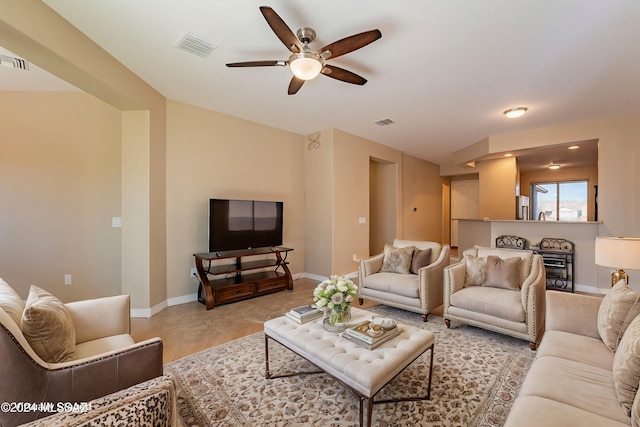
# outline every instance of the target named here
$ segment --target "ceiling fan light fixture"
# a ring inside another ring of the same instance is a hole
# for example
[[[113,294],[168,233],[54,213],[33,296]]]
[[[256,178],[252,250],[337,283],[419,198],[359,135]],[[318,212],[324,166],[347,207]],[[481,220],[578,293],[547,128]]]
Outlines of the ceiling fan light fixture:
[[[522,116],[527,112],[528,108],[526,107],[515,107],[504,111],[503,114],[508,118],[517,118]]]
[[[304,80],[311,80],[319,75],[324,67],[323,63],[319,56],[319,55],[309,52],[304,52],[291,55],[289,62],[289,66],[293,74],[298,78]]]

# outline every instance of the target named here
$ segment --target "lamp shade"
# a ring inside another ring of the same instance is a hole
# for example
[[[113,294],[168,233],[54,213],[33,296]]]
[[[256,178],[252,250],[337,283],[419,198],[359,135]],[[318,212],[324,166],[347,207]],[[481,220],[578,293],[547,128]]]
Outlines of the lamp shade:
[[[317,77],[322,70],[323,66],[322,62],[319,60],[318,56],[307,52],[302,52],[302,53],[291,55],[289,62],[289,65],[291,70],[295,76],[303,80],[309,80]]]
[[[596,237],[595,248],[595,263],[600,266],[622,269],[640,270],[640,238],[618,237]]]

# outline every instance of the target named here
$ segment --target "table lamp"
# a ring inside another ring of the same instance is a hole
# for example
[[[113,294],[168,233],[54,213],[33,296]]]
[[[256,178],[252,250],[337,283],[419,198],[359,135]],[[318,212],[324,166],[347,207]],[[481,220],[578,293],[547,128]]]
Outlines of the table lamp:
[[[640,238],[620,237],[596,237],[595,248],[595,264],[616,269],[612,274],[612,286],[616,284],[619,280],[624,280],[628,283],[628,275],[624,272],[624,268],[636,270],[640,270]]]

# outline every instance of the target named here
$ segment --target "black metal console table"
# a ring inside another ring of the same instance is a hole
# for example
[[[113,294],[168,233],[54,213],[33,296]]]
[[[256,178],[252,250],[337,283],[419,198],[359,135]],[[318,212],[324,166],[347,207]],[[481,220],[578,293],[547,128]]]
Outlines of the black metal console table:
[[[538,248],[529,248],[542,256],[546,272],[546,285],[547,289],[560,290],[574,292],[575,256],[575,247],[574,243],[565,239],[557,238],[543,238]]]

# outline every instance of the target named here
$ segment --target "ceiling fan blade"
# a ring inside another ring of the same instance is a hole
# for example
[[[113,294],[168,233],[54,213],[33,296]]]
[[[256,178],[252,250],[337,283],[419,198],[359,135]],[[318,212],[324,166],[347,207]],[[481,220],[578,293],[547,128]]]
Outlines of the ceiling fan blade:
[[[342,68],[331,65],[326,65],[322,72],[322,74],[332,78],[352,84],[363,85],[368,82],[366,79],[350,71],[346,70]]]
[[[282,19],[271,7],[261,5],[260,10],[268,24],[276,35],[289,50],[293,53],[298,53],[302,52],[302,45],[296,36]]]
[[[267,60],[263,61],[250,61],[231,63],[226,64],[227,67],[252,67],[275,66],[286,66],[286,61],[278,60]]]
[[[288,88],[288,95],[292,95],[297,93],[304,83],[306,81],[293,76]]]
[[[325,59],[337,57],[361,48],[377,40],[382,37],[381,32],[377,29],[350,36],[342,39],[328,45],[319,50],[323,55],[329,51],[330,55],[325,57]]]

